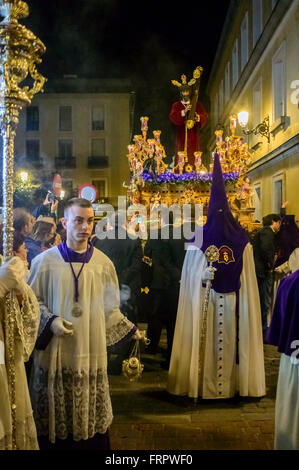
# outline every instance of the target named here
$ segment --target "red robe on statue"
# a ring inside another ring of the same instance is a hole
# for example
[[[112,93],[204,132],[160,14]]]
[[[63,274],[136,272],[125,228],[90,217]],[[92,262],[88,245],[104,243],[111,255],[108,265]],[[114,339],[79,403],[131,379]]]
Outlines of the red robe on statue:
[[[208,115],[204,108],[202,104],[198,100],[196,108],[196,112],[200,117],[200,122],[195,122],[194,127],[187,130],[187,146],[188,164],[194,165],[194,152],[198,151],[200,150],[199,139],[198,131],[206,125],[208,119]],[[175,165],[177,164],[178,158],[177,153],[180,151],[184,151],[185,139],[185,116],[182,116],[181,112],[185,109],[185,105],[180,101],[176,101],[178,102],[173,103],[169,116],[170,120],[177,128],[176,132],[175,147]]]

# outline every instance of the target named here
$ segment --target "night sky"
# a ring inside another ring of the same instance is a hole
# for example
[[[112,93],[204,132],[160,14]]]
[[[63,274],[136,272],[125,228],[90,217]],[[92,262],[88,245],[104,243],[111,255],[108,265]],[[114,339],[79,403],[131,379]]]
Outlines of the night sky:
[[[150,131],[158,128],[162,130],[162,142],[165,146],[167,153],[171,152],[171,146],[173,130],[167,116],[172,102],[178,99],[178,89],[171,84],[172,79],[180,80],[182,72],[190,79],[196,66],[201,65],[204,69],[201,84],[201,99],[209,110],[209,103],[204,92],[230,0],[220,0],[177,2],[166,0],[137,1],[133,0],[27,0],[30,10],[29,18],[21,21],[28,27],[45,43],[47,50],[38,68],[47,78],[61,77],[65,74],[75,74],[79,77],[106,78],[131,78],[132,88],[136,92],[135,125],[134,133],[139,133],[139,116],[144,115],[150,116],[149,127]]]

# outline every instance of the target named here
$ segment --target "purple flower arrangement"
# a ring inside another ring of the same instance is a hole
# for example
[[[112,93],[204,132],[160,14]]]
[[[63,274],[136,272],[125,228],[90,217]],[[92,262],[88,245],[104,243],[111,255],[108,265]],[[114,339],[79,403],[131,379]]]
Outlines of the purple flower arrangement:
[[[144,172],[140,175],[144,182],[146,183],[159,185],[165,183],[175,184],[179,184],[190,183],[188,182],[203,184],[209,186],[212,182],[212,173],[196,173],[195,171],[188,173],[184,173],[182,174],[172,173],[168,171],[155,176],[152,172]],[[223,173],[223,176],[225,184],[235,184],[238,179],[238,172],[230,172],[228,173]]]

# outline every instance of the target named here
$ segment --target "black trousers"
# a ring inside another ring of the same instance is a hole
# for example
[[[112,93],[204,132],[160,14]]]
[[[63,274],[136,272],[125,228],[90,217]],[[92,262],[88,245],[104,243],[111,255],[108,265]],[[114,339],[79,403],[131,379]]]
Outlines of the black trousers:
[[[167,347],[166,358],[169,362],[170,359],[173,341],[176,319],[179,295],[179,286],[178,286],[167,289],[152,289],[151,294],[151,298],[152,302],[148,320],[147,336],[151,341],[149,347],[149,351],[153,353],[157,352],[158,347],[161,335],[162,329],[165,326],[167,334]]]
[[[264,278],[257,277],[260,299],[262,322],[263,334],[265,335],[267,328],[267,317],[270,311],[272,302],[273,288],[273,272],[268,272]]]

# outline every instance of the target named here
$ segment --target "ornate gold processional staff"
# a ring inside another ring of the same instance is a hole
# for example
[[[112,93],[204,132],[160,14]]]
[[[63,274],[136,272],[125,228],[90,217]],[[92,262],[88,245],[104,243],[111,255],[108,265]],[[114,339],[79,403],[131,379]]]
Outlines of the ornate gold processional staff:
[[[201,320],[200,324],[201,328],[199,352],[199,384],[203,380],[204,370],[205,352],[206,346],[207,324],[207,316],[209,300],[211,285],[211,281],[209,278],[206,282],[205,297],[204,296],[203,306],[201,314]],[[210,267],[212,267],[213,262],[218,261],[219,257],[219,249],[214,245],[210,245],[205,251],[205,255]],[[195,403],[197,400],[195,398]]]
[[[42,61],[40,57],[46,49],[43,43],[29,30],[25,26],[18,24],[18,19],[28,17],[29,11],[27,3],[20,0],[0,0],[0,14],[2,19],[0,23],[0,123],[3,142],[3,249],[4,261],[10,260],[13,253],[13,186],[14,164],[14,141],[20,110],[25,106],[30,104],[34,95],[42,90],[44,83],[46,79],[36,71],[36,65]],[[16,402],[15,379],[15,362],[14,358],[16,326],[15,321],[15,297],[11,291],[5,298],[5,319],[4,324],[7,374],[11,404],[12,430],[12,440],[13,448],[17,449],[16,438]],[[21,86],[22,82],[30,75],[33,86]]]

